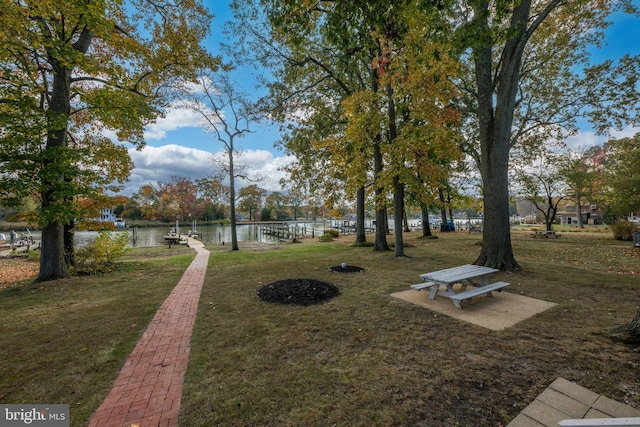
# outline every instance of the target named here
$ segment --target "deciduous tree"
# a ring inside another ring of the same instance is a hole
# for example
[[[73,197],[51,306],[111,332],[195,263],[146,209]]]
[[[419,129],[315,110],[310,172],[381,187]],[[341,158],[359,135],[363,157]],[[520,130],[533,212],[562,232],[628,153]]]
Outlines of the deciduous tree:
[[[607,184],[607,200],[610,208],[613,214],[621,216],[627,216],[632,213],[637,214],[640,210],[640,133],[632,137],[608,141],[604,147],[607,154],[606,180]]]
[[[562,155],[554,155],[547,153],[543,153],[534,160],[535,165],[519,170],[517,174],[517,179],[521,185],[522,191],[521,196],[530,201],[535,207],[538,212],[544,217],[546,230],[550,231],[556,218],[559,204],[565,197],[566,193],[566,186],[561,173],[559,164],[563,160]]]
[[[223,143],[226,151],[229,182],[230,211],[232,250],[239,250],[236,229],[236,196],[235,183],[238,171],[235,166],[234,159],[238,154],[236,147],[236,139],[240,138],[251,131],[250,124],[255,119],[256,113],[247,96],[223,74],[204,73],[200,78],[198,86],[190,91],[186,99],[186,105],[202,117],[205,129],[215,135],[216,140]]]
[[[591,163],[592,157],[585,153],[568,153],[561,161],[558,171],[560,178],[565,182],[566,188],[566,197],[574,202],[576,206],[577,218],[577,228],[584,228],[582,217],[582,206],[585,201],[592,202],[597,192],[596,186],[599,181],[599,171],[595,165]]]
[[[198,189],[199,198],[202,200],[205,205],[205,217],[202,219],[221,219],[225,218],[226,207],[229,200],[230,200],[229,187],[224,185],[219,177],[211,177],[209,178],[200,179],[195,182]]]
[[[140,209],[142,217],[147,220],[151,220],[156,218],[156,205],[158,201],[158,190],[151,184],[146,184],[139,188],[137,192],[133,194],[131,198]]]
[[[606,27],[606,16],[617,6],[633,9],[630,2],[576,0],[571,2],[561,0],[492,2],[485,0],[468,0],[461,3],[459,16],[464,18],[460,28],[464,62],[469,65],[474,81],[466,80],[461,85],[472,94],[473,102],[468,110],[473,112],[473,117],[467,121],[473,128],[468,134],[479,142],[475,157],[483,182],[484,210],[484,229],[482,250],[475,264],[516,271],[521,269],[514,257],[510,237],[508,179],[510,150],[517,144],[525,142],[541,142],[562,131],[559,125],[575,129],[576,112],[589,116],[603,128],[609,123],[619,123],[630,115],[613,104],[611,94],[624,94],[625,104],[637,104],[637,97],[624,82],[633,81],[637,74],[637,61],[628,60],[617,67],[610,63],[588,69],[582,77],[576,75],[575,67],[585,64],[587,43],[598,41],[601,34],[598,30]]]
[[[263,205],[263,202],[266,195],[266,191],[255,184],[252,184],[239,190],[239,197],[240,201],[239,206],[240,210],[248,214],[250,222],[257,219],[257,214]]]
[[[364,186],[371,177],[367,176],[369,160],[362,164],[361,158],[371,159],[371,147],[368,153],[349,149],[350,141],[341,141],[345,133],[342,101],[357,91],[377,86],[377,75],[372,66],[373,59],[378,55],[378,44],[371,34],[375,27],[374,21],[381,21],[393,6],[381,1],[363,3],[322,1],[308,5],[294,0],[281,0],[269,2],[238,0],[232,3],[240,24],[234,27],[244,49],[233,48],[243,59],[253,58],[270,69],[272,77],[267,105],[276,119],[286,124],[283,146],[298,159],[292,178],[300,185],[308,186],[311,196],[331,200],[357,193],[358,212],[364,212]],[[377,233],[376,239],[381,249],[388,249],[386,242],[386,213],[377,222],[382,234]],[[361,172],[347,174],[336,165],[349,164],[351,173],[358,166]],[[356,234],[358,241],[365,241],[363,219]],[[343,189],[344,177],[350,177],[347,188],[357,181],[357,190]],[[326,149],[335,145],[335,150]]]
[[[358,215],[356,242],[364,243],[364,205],[367,195],[372,193],[376,208],[376,233],[374,249],[381,251],[390,249],[386,241],[388,196],[390,190],[395,194],[396,217],[401,221],[403,214],[406,162],[405,150],[408,144],[438,144],[436,126],[430,128],[434,114],[438,114],[440,124],[450,121],[446,111],[450,99],[442,92],[452,68],[445,48],[434,48],[431,38],[436,32],[436,26],[422,18],[435,19],[432,11],[407,1],[392,2],[384,1],[348,2],[321,1],[311,4],[290,0],[259,3],[266,11],[262,16],[255,6],[256,2],[237,0],[234,4],[243,27],[236,27],[243,41],[251,42],[252,51],[241,53],[245,57],[258,50],[263,65],[271,68],[275,80],[270,85],[270,95],[278,119],[290,124],[283,140],[285,147],[297,157],[299,162],[293,176],[323,189],[327,200],[343,197],[356,198]],[[413,131],[403,135],[399,126],[412,120],[415,124]],[[398,87],[402,84],[422,90],[413,97]],[[403,248],[401,233],[396,233],[396,255],[401,256]],[[410,120],[405,113],[412,109],[413,116]],[[411,39],[405,40],[408,31],[412,31]],[[405,110],[399,115],[399,102]],[[426,129],[420,138],[420,129]]]
[[[43,227],[39,282],[67,276],[67,264],[72,258],[72,220],[79,215],[75,200],[78,195],[94,199],[114,181],[123,182],[133,167],[124,147],[103,136],[106,129],[113,130],[118,139],[142,148],[144,126],[161,114],[171,86],[176,80],[193,79],[199,67],[216,68],[216,62],[199,44],[207,34],[212,17],[199,1],[147,0],[118,1],[70,0],[64,1],[43,0],[35,2],[11,1],[2,4],[2,29],[0,33],[0,115],[2,122],[0,157],[3,196],[14,198],[24,194],[39,194],[42,207],[37,218]],[[65,262],[65,242],[68,255]]]

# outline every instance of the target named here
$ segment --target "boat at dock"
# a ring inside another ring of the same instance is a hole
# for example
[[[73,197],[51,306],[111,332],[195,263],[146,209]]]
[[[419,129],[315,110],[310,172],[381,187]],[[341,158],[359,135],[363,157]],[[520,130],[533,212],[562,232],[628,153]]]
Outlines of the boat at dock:
[[[184,236],[180,234],[178,221],[176,221],[176,228],[171,228],[167,235],[164,236],[164,239],[169,245],[170,248],[172,244],[188,244],[188,236],[184,235]]]

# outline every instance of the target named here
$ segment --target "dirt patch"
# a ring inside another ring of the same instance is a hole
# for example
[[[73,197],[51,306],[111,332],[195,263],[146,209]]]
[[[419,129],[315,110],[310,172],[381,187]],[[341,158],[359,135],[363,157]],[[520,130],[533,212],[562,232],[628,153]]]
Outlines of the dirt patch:
[[[340,293],[337,287],[328,283],[313,279],[286,279],[265,285],[258,289],[257,293],[260,299],[267,302],[282,304],[293,304],[306,306],[316,304],[323,303],[336,296]]]
[[[342,264],[338,266],[329,267],[329,271],[341,273],[347,273],[364,272],[364,269],[360,267],[356,266],[352,266],[344,264],[343,266]]]

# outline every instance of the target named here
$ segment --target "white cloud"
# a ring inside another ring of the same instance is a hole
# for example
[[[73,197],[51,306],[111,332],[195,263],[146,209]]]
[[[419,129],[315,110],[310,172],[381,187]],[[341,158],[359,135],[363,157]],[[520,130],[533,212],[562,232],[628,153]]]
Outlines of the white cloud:
[[[280,169],[289,165],[295,161],[295,157],[291,156],[275,157],[271,152],[264,150],[248,150],[240,154],[242,154],[238,161],[241,164],[246,165],[251,174],[261,177],[263,179],[255,184],[269,191],[283,191],[279,180],[287,178],[288,174]]]
[[[611,137],[615,139],[619,139],[623,138],[632,137],[638,133],[640,133],[640,127],[629,126],[621,130],[615,130],[610,132]]]
[[[604,136],[598,135],[591,131],[582,131],[575,135],[568,137],[565,141],[568,147],[572,149],[583,148],[587,148],[598,145],[601,145],[609,139],[618,139],[635,136],[634,135],[640,132],[640,127],[628,126],[621,130],[615,130],[611,129],[608,133],[608,136]]]
[[[593,132],[589,131],[585,132],[580,131],[578,134],[567,137],[565,141],[566,145],[571,149],[586,148],[602,144],[602,137],[597,135]]]
[[[194,180],[211,175],[213,166],[211,153],[204,151],[171,144],[160,147],[145,146],[142,150],[138,151],[133,148],[128,150],[135,167],[122,194],[129,196],[135,192],[142,186],[149,183],[156,185],[159,181],[168,182],[174,177],[186,178]]]
[[[280,169],[287,166],[295,161],[295,156],[290,156],[274,157],[274,154],[265,150],[244,150],[234,157],[234,165],[237,171],[242,170],[243,174],[249,177],[250,181],[236,180],[236,187],[240,188],[249,185],[254,184],[269,191],[283,191],[280,184],[280,180],[287,177],[287,173]],[[213,154],[218,164],[228,164],[228,159],[227,152],[220,151]]]
[[[147,146],[141,150],[129,149],[129,153],[135,165],[129,180],[126,184],[126,189],[122,191],[123,195],[130,196],[146,183],[156,185],[159,181],[170,182],[173,177],[185,178],[194,180],[211,176],[214,170],[214,157],[226,159],[226,154],[222,151],[211,153],[205,151],[172,144],[159,147]],[[250,176],[259,176],[264,179],[254,184],[269,191],[282,191],[279,180],[286,177],[286,173],[280,170],[280,168],[293,162],[294,158],[290,156],[276,157],[270,152],[265,150],[250,150],[245,152],[236,160],[238,165],[246,165],[246,173]],[[237,181],[235,185],[239,188],[254,183]]]
[[[144,135],[145,140],[162,140],[167,136],[167,132],[189,127],[198,128],[203,124],[203,119],[200,113],[195,112],[191,109],[180,103],[177,103],[166,109],[164,117],[159,118],[153,123],[147,126]]]

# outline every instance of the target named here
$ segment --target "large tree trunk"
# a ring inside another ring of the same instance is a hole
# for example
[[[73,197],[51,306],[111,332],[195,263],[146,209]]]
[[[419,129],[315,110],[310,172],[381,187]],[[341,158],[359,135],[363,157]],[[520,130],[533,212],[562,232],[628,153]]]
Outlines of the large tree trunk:
[[[228,151],[229,160],[230,192],[230,210],[231,216],[230,221],[231,231],[232,245],[231,250],[235,251],[239,250],[236,227],[235,190],[235,186],[233,156],[233,144]],[[251,212],[250,214],[250,220],[251,218]]]
[[[386,210],[383,208],[379,209],[376,209],[376,225],[375,234],[374,251],[387,251],[390,249],[386,238],[386,231],[387,225]]]
[[[49,105],[48,130],[45,149],[43,153],[42,168],[41,172],[44,189],[41,196],[42,200],[42,208],[46,216],[53,217],[61,217],[63,208],[58,190],[69,177],[65,177],[64,172],[69,170],[68,166],[61,163],[66,161],[62,151],[67,144],[67,125],[70,112],[70,71],[61,67],[57,67],[53,79],[51,100]],[[66,277],[68,273],[65,255],[64,225],[56,220],[49,220],[43,229],[41,240],[41,253],[39,274],[36,281],[47,281]]]
[[[514,257],[510,238],[508,176],[509,151],[511,147],[511,135],[515,102],[519,81],[522,56],[527,40],[526,28],[532,0],[522,0],[513,9],[511,20],[513,32],[503,47],[499,69],[497,74],[493,67],[493,42],[490,38],[491,31],[489,27],[489,1],[480,1],[474,11],[475,19],[482,42],[473,47],[477,88],[477,111],[479,128],[480,154],[480,170],[483,181],[484,201],[484,222],[482,250],[475,264],[511,271],[520,271],[521,269]]]
[[[404,185],[400,180],[400,176],[396,175],[393,178],[393,185],[394,193],[393,197],[394,209],[394,233],[395,257],[404,257],[403,229],[404,201]],[[389,133],[389,144],[395,144],[397,137],[396,116],[395,103],[393,98],[394,92],[391,84],[387,84],[386,89],[388,100],[388,108],[387,113]],[[403,159],[394,159],[397,162],[405,160]]]
[[[438,190],[439,195],[439,199],[441,203],[440,209],[441,213],[441,231],[448,231],[447,215],[446,211],[446,207],[443,190],[441,186]]]
[[[388,245],[386,237],[387,229],[387,218],[385,194],[384,188],[379,182],[384,166],[382,153],[381,149],[382,135],[379,133],[375,135],[375,140],[373,146],[373,165],[375,193],[376,221],[376,225],[374,247],[374,251],[387,251],[390,249]],[[373,67],[369,70],[371,89],[374,93],[378,92],[379,86],[378,73]]]
[[[60,163],[68,161],[63,149],[67,147],[67,135],[68,123],[71,112],[71,78],[73,71],[64,64],[59,63],[54,57],[48,57],[49,62],[53,70],[52,76],[51,95],[47,112],[48,125],[45,149],[43,153],[42,168],[41,172],[43,184],[42,199],[42,209],[49,218],[58,218],[66,216],[58,190],[64,182],[70,182],[76,177],[67,175],[71,169],[68,164]],[[42,232],[41,243],[40,271],[36,281],[43,281],[59,279],[67,276],[68,272],[66,262],[74,262],[74,246],[72,241],[65,247],[65,227],[58,220],[49,219]],[[92,41],[93,33],[85,27],[78,39],[73,44],[73,49],[84,55],[88,50]],[[67,231],[67,238],[72,235],[73,221],[69,220]],[[65,260],[65,248],[68,252]]]
[[[64,257],[64,236],[63,238],[64,229],[63,225],[57,222],[51,222],[42,228],[41,243],[40,269],[36,282],[48,281],[66,277],[68,273]]]
[[[487,135],[481,136],[481,140],[485,148],[480,169],[483,182],[484,200],[484,216],[482,250],[474,264],[510,271],[520,271],[521,268],[514,258],[510,235],[508,181],[509,133],[499,130],[501,121],[497,118],[491,122],[496,127]]]
[[[505,158],[502,162],[485,164],[481,167],[484,191],[484,212],[483,237],[481,253],[474,263],[479,265],[511,271],[517,271],[522,270],[514,258],[510,236],[509,210],[508,199],[508,170],[507,161]]]
[[[394,182],[394,233],[395,255],[397,257],[404,257],[403,229],[404,197],[404,185],[400,182],[399,177],[395,176],[393,180]]]
[[[384,188],[376,184],[375,196],[376,212],[376,227],[374,247],[374,251],[387,251],[390,249],[388,245],[386,237],[387,225],[387,216],[384,204],[385,195]],[[382,155],[379,142],[374,145],[374,171],[376,179],[382,171],[383,165]]]
[[[356,211],[356,234],[355,243],[358,244],[366,243],[365,220],[365,189],[363,185],[357,190]]]
[[[432,234],[429,219],[429,212],[427,206],[423,203],[420,204],[421,209],[422,223],[422,233],[423,237],[427,237],[432,236]]]
[[[577,197],[576,200],[577,224],[577,228],[581,228],[580,229],[584,228],[584,225],[582,219],[582,208],[581,203],[582,205],[581,197]]]

